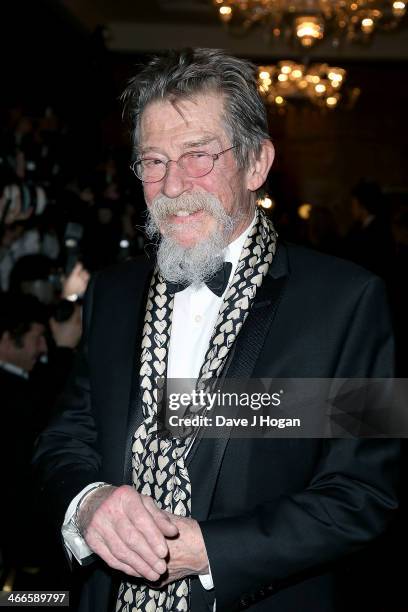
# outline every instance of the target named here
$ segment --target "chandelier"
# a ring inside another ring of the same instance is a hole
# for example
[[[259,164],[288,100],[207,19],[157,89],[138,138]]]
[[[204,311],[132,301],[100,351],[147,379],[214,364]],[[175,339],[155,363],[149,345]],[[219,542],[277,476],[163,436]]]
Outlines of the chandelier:
[[[258,88],[266,103],[282,109],[289,102],[299,100],[308,100],[318,107],[332,109],[336,108],[340,101],[344,102],[348,108],[352,107],[360,94],[359,88],[345,89],[344,84],[346,77],[346,71],[342,68],[332,67],[324,63],[314,64],[309,66],[291,61],[282,61],[275,65],[263,66],[258,67]]]
[[[377,29],[391,30],[397,27],[406,12],[406,0],[213,0],[221,19],[225,23],[245,30],[256,24],[263,25],[271,37],[299,41],[303,47],[310,47],[327,35],[333,35],[333,43],[335,47],[341,42],[367,41]]]

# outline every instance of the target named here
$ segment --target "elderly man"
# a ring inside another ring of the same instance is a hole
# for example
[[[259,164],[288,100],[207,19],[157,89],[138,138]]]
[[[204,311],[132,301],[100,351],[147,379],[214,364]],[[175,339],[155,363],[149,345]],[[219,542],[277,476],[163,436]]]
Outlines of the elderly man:
[[[130,83],[123,97],[132,123],[135,159],[131,169],[143,183],[148,212],[147,233],[158,245],[155,261],[133,261],[100,274],[91,283],[86,302],[83,348],[74,378],[62,401],[62,414],[41,437],[36,456],[37,471],[42,475],[44,500],[63,529],[65,545],[80,562],[93,561],[83,591],[80,610],[219,610],[247,608],[282,611],[327,612],[335,607],[332,563],[358,549],[382,531],[391,509],[395,509],[394,482],[397,448],[393,442],[369,440],[214,438],[189,434],[180,438],[158,435],[157,421],[163,378],[209,379],[279,377],[366,377],[391,376],[392,343],[381,281],[354,265],[279,242],[271,222],[256,207],[256,193],[266,179],[275,153],[268,135],[266,113],[257,90],[253,66],[219,51],[197,48],[154,58]]]

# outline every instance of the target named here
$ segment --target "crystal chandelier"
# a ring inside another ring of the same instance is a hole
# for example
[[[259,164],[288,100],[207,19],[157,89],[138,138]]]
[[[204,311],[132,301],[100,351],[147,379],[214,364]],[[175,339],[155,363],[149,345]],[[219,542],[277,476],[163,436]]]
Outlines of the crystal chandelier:
[[[258,85],[260,93],[268,104],[273,105],[277,108],[282,108],[289,102],[299,100],[307,100],[322,108],[335,109],[340,101],[346,102],[348,108],[352,107],[360,94],[359,88],[344,90],[344,84],[346,77],[346,72],[343,68],[332,67],[324,63],[307,66],[291,61],[282,61],[275,65],[263,66],[258,67]]]
[[[255,24],[263,24],[271,37],[290,39],[300,42],[303,47],[310,47],[327,35],[332,35],[335,46],[342,42],[367,41],[377,29],[391,30],[397,27],[406,12],[406,0],[213,0],[222,21],[231,26],[247,29]]]

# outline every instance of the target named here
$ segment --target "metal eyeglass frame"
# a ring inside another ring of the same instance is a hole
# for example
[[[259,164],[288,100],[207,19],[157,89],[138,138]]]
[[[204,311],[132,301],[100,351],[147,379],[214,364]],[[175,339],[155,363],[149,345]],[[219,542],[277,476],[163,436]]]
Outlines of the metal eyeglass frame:
[[[215,162],[220,156],[229,151],[237,147],[234,145],[224,150],[214,154],[198,151],[189,151],[183,154],[176,160],[172,160],[170,159],[166,161],[159,160],[165,167],[164,174],[160,179],[152,180],[147,181],[142,179],[137,173],[135,169],[137,164],[144,160],[151,159],[158,159],[156,158],[150,158],[148,157],[135,160],[130,166],[130,168],[136,177],[144,183],[154,183],[162,181],[166,177],[168,170],[168,165],[171,161],[175,163],[183,170],[185,170],[180,162],[184,158],[187,156],[197,154],[205,155],[212,159],[212,165],[210,169],[203,174],[200,174],[196,176],[186,175],[192,178],[200,178],[207,175],[213,170]]]

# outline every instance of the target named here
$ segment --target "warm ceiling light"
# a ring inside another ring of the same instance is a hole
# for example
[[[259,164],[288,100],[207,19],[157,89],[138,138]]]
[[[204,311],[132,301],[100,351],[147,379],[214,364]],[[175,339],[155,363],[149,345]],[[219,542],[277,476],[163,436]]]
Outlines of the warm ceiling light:
[[[292,71],[292,67],[290,65],[286,64],[283,64],[281,68],[281,72],[284,74],[288,74]]]
[[[268,196],[270,195],[265,194],[265,195],[257,199],[257,205],[265,209],[271,209],[275,206],[275,202]]]
[[[335,108],[340,100],[340,92],[347,108],[351,108],[356,102],[360,92],[356,89],[345,89],[346,72],[344,68],[332,67],[324,63],[309,66],[292,63],[292,70],[289,76],[281,72],[284,66],[290,65],[286,60],[275,65],[263,66],[258,67],[258,88],[266,103],[276,107],[282,107],[288,104],[304,100],[312,102],[316,106],[327,109]],[[269,85],[265,86],[266,81],[262,77],[267,73]]]
[[[332,108],[336,106],[338,102],[338,100],[335,96],[331,96],[326,99],[326,103],[328,107]]]
[[[332,82],[333,85],[335,82],[339,83],[343,80],[344,72],[346,72],[342,69],[334,68],[328,73],[328,77]]]
[[[362,20],[361,24],[361,28],[363,32],[369,34],[370,32],[371,34],[374,29],[374,22],[372,18],[366,18]]]
[[[323,34],[324,28],[322,23],[317,18],[313,17],[298,17],[295,21],[296,35],[300,41],[302,45],[308,47],[312,45],[316,40],[323,38]]]
[[[219,9],[219,13],[221,17],[222,21],[226,22],[227,23],[231,20],[232,14],[232,8],[229,6],[221,6]]]
[[[392,9],[394,16],[398,18],[404,16],[406,11],[406,4],[400,0],[396,0],[398,1],[393,2]]]
[[[310,218],[311,211],[312,209],[312,205],[308,203],[305,203],[300,206],[299,206],[297,211],[298,215],[301,219],[306,220]]]
[[[263,25],[271,40],[278,37],[295,40],[307,49],[324,37],[331,36],[335,47],[341,42],[354,42],[367,40],[372,33],[380,29],[390,31],[398,25],[406,12],[406,0],[288,0],[240,0],[212,0],[216,7],[222,20],[246,31],[253,25]]]

